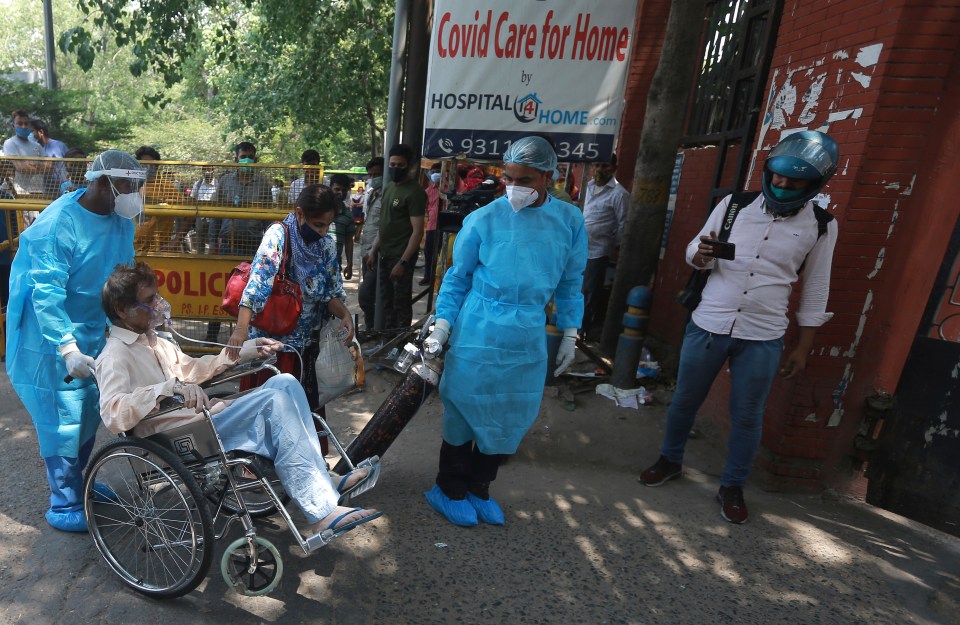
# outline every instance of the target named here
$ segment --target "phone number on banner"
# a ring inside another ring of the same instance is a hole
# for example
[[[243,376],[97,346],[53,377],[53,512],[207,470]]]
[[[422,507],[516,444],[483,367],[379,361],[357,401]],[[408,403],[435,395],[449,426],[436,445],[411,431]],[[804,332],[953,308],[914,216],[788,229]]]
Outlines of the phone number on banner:
[[[613,149],[613,135],[594,135],[567,133],[529,133],[510,131],[488,131],[435,129],[429,128],[425,130],[423,150],[424,156],[430,158],[444,158],[464,154],[468,158],[484,160],[500,160],[511,144],[518,139],[533,134],[541,134],[548,137],[554,144],[559,161],[568,162],[595,162],[609,159]]]

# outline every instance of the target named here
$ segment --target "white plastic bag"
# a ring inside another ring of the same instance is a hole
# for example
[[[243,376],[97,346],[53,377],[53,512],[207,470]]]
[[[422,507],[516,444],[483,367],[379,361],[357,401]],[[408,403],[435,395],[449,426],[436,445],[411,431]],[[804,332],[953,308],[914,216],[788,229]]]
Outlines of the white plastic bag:
[[[337,337],[339,326],[337,318],[330,318],[321,329],[319,336],[319,352],[315,367],[319,397],[319,404],[323,405],[341,395],[356,385],[357,375],[355,359],[349,347],[344,345],[341,339]]]

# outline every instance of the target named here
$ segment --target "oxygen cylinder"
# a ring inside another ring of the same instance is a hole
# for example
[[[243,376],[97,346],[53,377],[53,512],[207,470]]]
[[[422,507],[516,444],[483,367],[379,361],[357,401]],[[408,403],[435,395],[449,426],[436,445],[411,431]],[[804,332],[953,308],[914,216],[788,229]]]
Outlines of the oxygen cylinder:
[[[353,464],[375,455],[382,458],[385,452],[421,407],[431,392],[438,387],[443,366],[442,359],[438,357],[430,360],[423,360],[412,365],[403,377],[397,384],[367,424],[346,449],[347,455]],[[345,460],[341,459],[334,469],[337,474],[344,474],[350,470]]]

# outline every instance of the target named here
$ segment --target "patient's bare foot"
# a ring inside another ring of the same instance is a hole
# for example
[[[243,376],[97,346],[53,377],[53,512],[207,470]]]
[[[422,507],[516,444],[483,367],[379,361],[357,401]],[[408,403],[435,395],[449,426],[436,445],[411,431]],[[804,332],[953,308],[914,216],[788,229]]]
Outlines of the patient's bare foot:
[[[355,522],[371,516],[377,514],[377,510],[373,509],[364,509],[338,506],[328,515],[323,519],[309,526],[305,534],[306,538],[328,529],[337,530]]]
[[[342,476],[332,472],[330,474],[331,478],[336,486],[338,493],[342,494],[348,491],[368,476],[370,470],[367,466],[352,471]]]

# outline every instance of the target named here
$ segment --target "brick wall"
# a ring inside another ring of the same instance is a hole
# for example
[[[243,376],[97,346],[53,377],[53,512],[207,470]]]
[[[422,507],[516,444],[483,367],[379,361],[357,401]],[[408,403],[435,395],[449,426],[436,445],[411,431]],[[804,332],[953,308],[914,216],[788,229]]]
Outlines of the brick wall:
[[[823,201],[837,218],[841,232],[835,253],[830,305],[835,317],[819,331],[804,374],[798,381],[777,381],[768,402],[761,452],[757,461],[759,478],[776,487],[814,490],[830,484],[859,491],[852,441],[857,429],[865,397],[875,389],[893,392],[958,212],[955,205],[918,205],[918,184],[939,184],[923,177],[945,118],[959,113],[940,109],[948,75],[960,57],[960,0],[924,5],[906,0],[868,2],[815,0],[786,2],[765,91],[767,98],[751,155],[747,189],[758,189],[765,155],[787,132],[801,127],[828,131],[840,144],[842,154],[839,171],[824,191]],[[690,273],[683,263],[683,248],[703,223],[716,163],[716,148],[685,149],[676,211],[668,239],[667,252],[657,276],[650,332],[656,338],[678,346],[683,317],[673,298]],[[728,380],[723,372],[700,414],[726,429]],[[787,333],[787,351],[796,343],[793,333]],[[923,240],[924,254],[915,250],[916,241]],[[914,295],[909,302],[902,299],[905,288]]]

